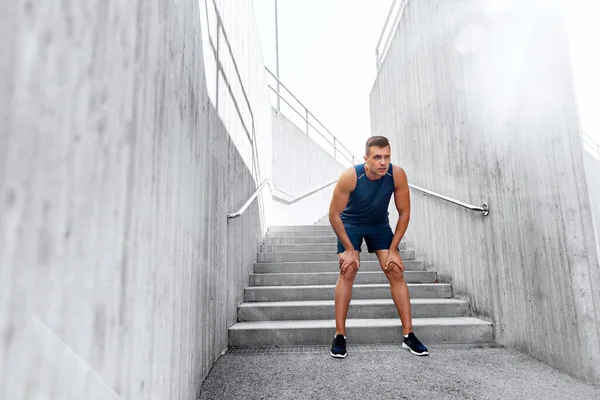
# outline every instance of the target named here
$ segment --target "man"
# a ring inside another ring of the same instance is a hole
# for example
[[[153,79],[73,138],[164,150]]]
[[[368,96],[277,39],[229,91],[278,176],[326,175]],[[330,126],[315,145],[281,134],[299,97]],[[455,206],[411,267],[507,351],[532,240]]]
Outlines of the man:
[[[403,169],[390,163],[390,146],[387,138],[380,136],[373,136],[366,141],[365,163],[350,168],[343,172],[335,187],[329,211],[329,221],[338,238],[338,251],[340,271],[335,291],[336,332],[330,353],[331,357],[346,358],[346,320],[352,294],[352,286],[360,265],[360,251],[363,237],[370,253],[375,252],[381,267],[390,283],[391,293],[402,323],[404,338],[402,346],[417,355],[428,355],[428,350],[417,338],[412,331],[412,325],[408,287],[403,275],[404,267],[398,247],[409,223],[410,215],[410,193],[406,175]],[[391,230],[388,217],[388,206],[393,192],[399,218],[394,234]]]

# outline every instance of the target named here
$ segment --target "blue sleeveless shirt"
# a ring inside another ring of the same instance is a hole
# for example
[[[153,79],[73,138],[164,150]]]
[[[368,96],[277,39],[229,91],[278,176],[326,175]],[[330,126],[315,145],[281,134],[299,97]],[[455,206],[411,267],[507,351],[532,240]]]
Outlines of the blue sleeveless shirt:
[[[359,225],[367,225],[369,226],[389,223],[388,212],[388,208],[391,196],[394,191],[394,184],[392,163],[390,163],[388,171],[385,176],[377,180],[371,180],[366,176],[364,164],[354,166],[356,172],[357,180],[356,187],[350,194],[348,204],[340,216],[344,224]]]

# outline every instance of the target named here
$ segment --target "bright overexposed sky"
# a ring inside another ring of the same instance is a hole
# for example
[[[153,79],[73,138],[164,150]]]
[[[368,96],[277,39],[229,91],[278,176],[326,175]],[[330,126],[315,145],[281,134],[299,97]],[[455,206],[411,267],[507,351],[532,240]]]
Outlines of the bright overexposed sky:
[[[345,144],[355,156],[362,158],[365,140],[370,136],[369,95],[376,75],[375,58],[375,48],[393,0],[278,0],[280,79],[341,142]],[[600,142],[600,24],[597,19],[600,14],[600,0],[564,0],[565,14],[571,47],[573,67],[582,127],[596,142]],[[275,0],[254,0],[257,23],[266,66],[275,73]]]
[[[572,66],[578,98],[580,113],[581,128],[598,143],[600,143],[600,24],[598,20],[600,13],[600,2],[596,0],[565,0],[565,15],[572,57]]]
[[[357,157],[362,156],[366,139],[370,136],[369,94],[376,75],[375,48],[392,0],[278,0],[280,79],[307,108]],[[254,4],[265,64],[275,73],[275,47],[274,0],[254,0]]]

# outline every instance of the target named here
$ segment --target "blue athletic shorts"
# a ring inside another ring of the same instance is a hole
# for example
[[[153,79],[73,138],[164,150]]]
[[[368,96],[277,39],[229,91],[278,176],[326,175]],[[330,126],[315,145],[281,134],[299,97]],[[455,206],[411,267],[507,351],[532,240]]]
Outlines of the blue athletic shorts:
[[[369,253],[373,253],[377,250],[389,250],[393,237],[392,231],[388,223],[371,226],[363,226],[344,223],[345,230],[355,250],[361,251],[361,247],[363,239],[365,240]],[[337,245],[337,254],[341,253],[345,251],[344,247],[338,238]]]

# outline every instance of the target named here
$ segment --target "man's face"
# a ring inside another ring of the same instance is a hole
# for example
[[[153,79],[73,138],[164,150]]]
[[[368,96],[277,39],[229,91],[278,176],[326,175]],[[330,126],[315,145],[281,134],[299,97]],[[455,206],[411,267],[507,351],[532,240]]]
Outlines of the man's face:
[[[365,157],[365,161],[370,171],[371,171],[378,176],[381,177],[385,176],[388,170],[390,162],[390,146],[383,147],[371,146],[369,149],[368,153]]]

